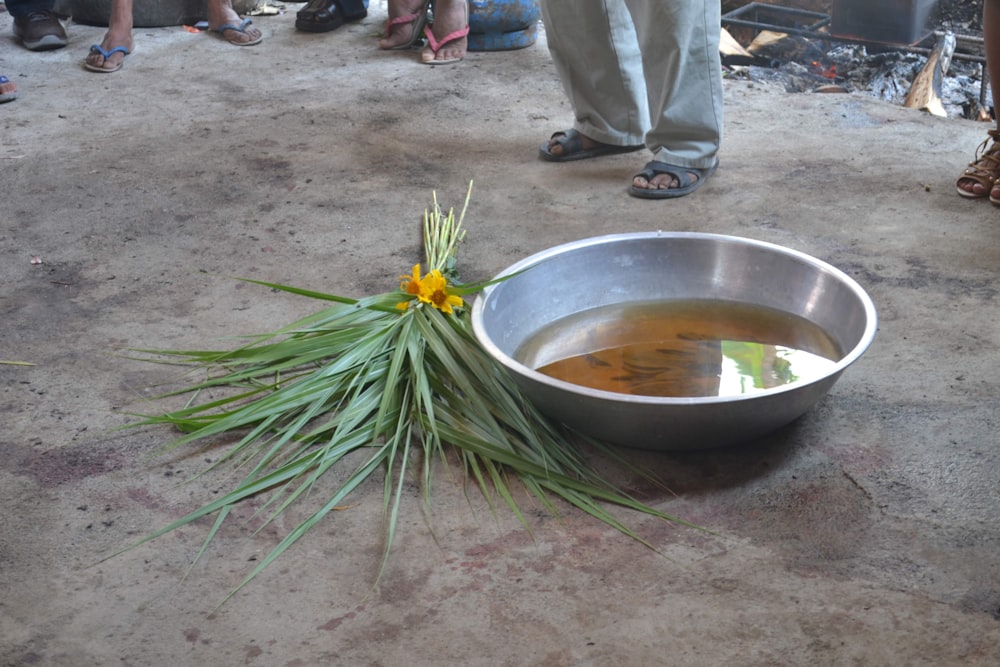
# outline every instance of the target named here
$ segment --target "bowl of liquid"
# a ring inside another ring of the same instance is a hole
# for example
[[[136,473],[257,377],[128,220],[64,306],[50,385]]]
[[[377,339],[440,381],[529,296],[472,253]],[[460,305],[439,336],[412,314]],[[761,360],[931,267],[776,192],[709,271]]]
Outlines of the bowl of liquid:
[[[874,338],[877,320],[874,304],[864,289],[842,271],[802,252],[765,242],[731,236],[681,232],[654,232],[610,235],[573,242],[542,251],[511,266],[477,297],[472,310],[473,331],[485,350],[510,372],[525,395],[547,416],[583,434],[615,444],[646,449],[685,450],[729,446],[752,441],[800,417],[828,392],[846,368],[862,356]]]

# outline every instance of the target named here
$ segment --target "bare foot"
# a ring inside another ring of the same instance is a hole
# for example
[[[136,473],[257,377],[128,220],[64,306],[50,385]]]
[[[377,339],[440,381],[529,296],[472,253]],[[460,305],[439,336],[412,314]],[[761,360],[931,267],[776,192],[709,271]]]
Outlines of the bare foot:
[[[134,50],[134,45],[132,32],[133,26],[133,0],[112,0],[109,19],[108,28],[99,46],[105,53],[93,49],[84,60],[86,68],[101,72],[114,72],[121,68],[126,55]],[[128,53],[123,53],[120,49],[125,49]]]
[[[421,28],[424,24],[420,13],[427,14],[427,3],[421,0],[390,0],[389,7],[389,20],[387,24],[385,37],[379,40],[378,45],[380,49],[392,49],[407,45],[412,44],[419,35],[415,35],[414,31]]]
[[[957,187],[970,194],[976,197],[983,197],[987,195],[987,189],[985,185],[969,178],[960,178],[957,183]],[[994,184],[993,187],[994,196],[1000,196],[1000,184]]]
[[[638,189],[659,190],[673,189],[681,186],[680,180],[668,173],[656,173],[651,179],[647,179],[641,174],[634,177],[633,182],[633,186]],[[690,180],[685,185],[696,182],[699,178],[697,172],[692,170],[683,170],[690,175]]]
[[[974,160],[956,181],[956,187],[969,198],[981,198],[992,195],[995,199],[1000,193],[1000,140],[1000,130],[989,130],[987,139],[977,148]]]
[[[435,39],[438,43],[436,52],[432,45],[428,45],[421,53],[421,59],[423,63],[428,64],[453,62],[463,59],[466,53],[468,41],[465,34],[444,42],[450,35],[468,29],[468,7],[467,0],[436,0],[435,5],[432,32]]]
[[[209,0],[207,8],[209,29],[216,32],[222,25],[241,25],[241,19],[233,8],[230,0]],[[247,25],[242,31],[231,29],[227,29],[222,32],[223,37],[234,44],[247,44],[259,41],[262,35],[261,31],[252,25]]]
[[[550,154],[557,157],[562,157],[566,149],[564,142],[559,141],[567,136],[567,132],[556,132],[550,139],[547,147]],[[603,144],[598,143],[580,132],[576,132],[575,136],[579,139],[580,147],[583,151],[590,150]]]
[[[632,196],[650,199],[669,199],[684,196],[695,191],[702,185],[704,180],[713,174],[719,165],[717,159],[712,166],[704,168],[688,167],[674,165],[660,161],[653,160],[634,176],[629,192]]]
[[[16,85],[5,76],[0,76],[0,103],[12,101],[17,98],[16,89]]]
[[[134,50],[131,21],[127,26],[110,26],[100,45],[104,52],[109,52],[118,47],[123,47],[130,53]],[[127,54],[117,50],[106,57],[99,51],[92,50],[85,59],[86,64],[91,68],[112,71],[120,69]]]

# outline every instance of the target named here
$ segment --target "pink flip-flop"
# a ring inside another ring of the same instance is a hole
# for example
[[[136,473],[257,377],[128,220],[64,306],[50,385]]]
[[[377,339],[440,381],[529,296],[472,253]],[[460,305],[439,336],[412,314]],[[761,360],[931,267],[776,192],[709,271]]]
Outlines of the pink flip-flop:
[[[432,31],[429,27],[425,27],[424,31],[428,44],[422,55],[422,61],[424,64],[437,65],[449,64],[461,61],[464,57],[445,59],[436,59],[437,53],[445,46],[450,43],[467,36],[469,33],[469,27],[468,25],[463,28],[448,34],[439,43],[435,38]],[[423,57],[429,52],[435,57],[429,60]]]
[[[419,8],[413,13],[401,15],[387,20],[386,25],[384,38],[390,37],[394,27],[398,25],[412,24],[412,29],[409,40],[394,46],[389,47],[385,47],[385,50],[405,50],[411,48],[422,36],[423,31],[427,23],[430,0],[424,0]]]
[[[464,57],[464,53],[461,57],[441,60],[436,59],[438,52],[444,47],[449,44],[465,37],[469,34],[469,27],[468,23],[469,13],[468,3],[463,3],[465,14],[465,27],[450,33],[443,37],[440,41],[436,39],[430,27],[425,27],[424,31],[427,41],[427,45],[421,53],[421,59],[424,64],[433,65],[440,65],[449,64],[461,61]]]

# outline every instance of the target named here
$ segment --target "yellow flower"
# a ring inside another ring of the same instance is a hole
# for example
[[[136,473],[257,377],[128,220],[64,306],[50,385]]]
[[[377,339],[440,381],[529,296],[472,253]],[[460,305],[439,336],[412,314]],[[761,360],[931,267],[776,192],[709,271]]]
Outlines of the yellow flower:
[[[399,288],[408,295],[420,297],[421,290],[420,277],[420,263],[413,265],[411,275],[404,275],[400,276],[401,283]],[[396,304],[396,308],[400,310],[405,310],[409,307],[412,300],[406,300]]]
[[[419,263],[412,266],[412,275],[404,275],[400,276],[401,283],[399,288],[410,295],[419,295],[420,291],[420,265]]]
[[[458,296],[447,293],[447,281],[439,270],[435,269],[421,279],[419,299],[425,303],[429,303],[439,310],[447,314],[453,314],[453,307],[463,307],[463,300]]]
[[[428,304],[447,314],[453,314],[453,307],[461,307],[465,304],[462,299],[456,295],[449,294],[447,290],[447,279],[436,269],[420,278],[420,264],[415,264],[412,269],[412,274],[400,276],[401,282],[400,289],[410,296],[415,296],[419,302]],[[400,310],[407,310],[412,303],[412,299],[396,303],[396,308]]]

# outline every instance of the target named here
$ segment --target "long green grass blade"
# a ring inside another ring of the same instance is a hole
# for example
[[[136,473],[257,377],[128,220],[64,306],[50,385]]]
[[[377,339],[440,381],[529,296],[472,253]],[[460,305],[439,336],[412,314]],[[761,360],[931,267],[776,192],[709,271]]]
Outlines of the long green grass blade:
[[[615,507],[692,527],[689,523],[637,500],[610,483],[588,462],[578,445],[583,444],[629,472],[654,480],[610,447],[569,432],[547,418],[525,398],[503,368],[485,352],[474,336],[467,309],[448,315],[434,307],[427,293],[396,291],[355,299],[259,280],[243,281],[292,295],[332,303],[275,331],[236,338],[238,344],[225,350],[132,350],[136,357],[192,370],[198,377],[180,389],[169,389],[154,400],[190,395],[190,403],[175,410],[145,414],[131,427],[170,424],[182,432],[166,448],[230,439],[225,451],[200,475],[224,466],[239,480],[233,489],[122,550],[136,547],[209,516],[215,517],[193,562],[198,563],[238,504],[255,497],[265,500],[254,514],[265,527],[292,507],[308,503],[308,512],[223,600],[231,598],[355,492],[362,483],[382,470],[383,551],[375,577],[376,584],[389,563],[408,479],[419,481],[423,501],[430,510],[435,459],[449,472],[456,457],[465,486],[478,488],[493,513],[505,505],[530,532],[531,528],[512,485],[518,484],[547,511],[558,517],[562,502],[651,547],[611,509]],[[458,219],[442,210],[434,196],[433,208],[424,215],[426,265],[447,277],[447,294],[465,297],[503,278],[476,284],[457,284],[456,257],[470,195]],[[361,460],[345,479],[321,494],[323,476],[355,459]]]

